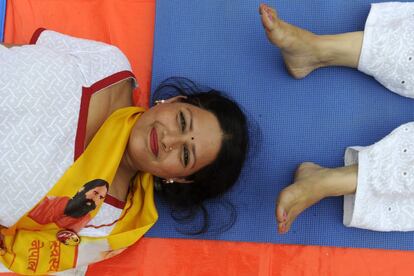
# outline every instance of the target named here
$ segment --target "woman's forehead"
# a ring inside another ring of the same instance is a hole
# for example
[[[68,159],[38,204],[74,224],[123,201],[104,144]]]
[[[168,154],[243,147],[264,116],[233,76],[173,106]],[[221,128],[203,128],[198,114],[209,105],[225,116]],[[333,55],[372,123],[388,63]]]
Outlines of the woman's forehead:
[[[193,134],[194,140],[197,162],[197,167],[201,168],[209,164],[214,161],[217,155],[220,150],[222,142],[222,131],[219,124],[218,120],[214,114],[207,110],[195,107],[192,111],[193,129]]]

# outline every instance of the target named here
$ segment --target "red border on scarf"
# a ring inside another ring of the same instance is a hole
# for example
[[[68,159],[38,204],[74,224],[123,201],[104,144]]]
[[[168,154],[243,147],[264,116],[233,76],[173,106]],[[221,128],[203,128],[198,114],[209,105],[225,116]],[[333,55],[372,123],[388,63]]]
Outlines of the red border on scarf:
[[[79,116],[77,129],[75,141],[74,160],[76,161],[83,152],[85,148],[86,127],[89,108],[90,100],[93,94],[114,84],[121,81],[130,78],[136,79],[133,73],[129,71],[121,71],[105,78],[95,83],[91,86],[82,88],[82,94],[80,106]]]

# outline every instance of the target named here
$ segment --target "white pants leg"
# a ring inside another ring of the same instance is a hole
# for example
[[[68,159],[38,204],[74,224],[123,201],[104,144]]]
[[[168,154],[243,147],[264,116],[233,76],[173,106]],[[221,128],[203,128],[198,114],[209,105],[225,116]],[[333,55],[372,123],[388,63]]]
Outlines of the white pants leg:
[[[344,201],[344,224],[348,226],[369,229],[379,231],[414,231],[414,122],[400,126],[376,144],[366,147],[349,147],[345,154],[345,165],[358,164],[358,182],[356,194],[345,196]],[[402,3],[392,2],[390,3],[373,4],[366,23],[360,61],[358,69],[366,74],[371,75],[382,84],[392,91],[403,96],[414,98],[414,3]]]

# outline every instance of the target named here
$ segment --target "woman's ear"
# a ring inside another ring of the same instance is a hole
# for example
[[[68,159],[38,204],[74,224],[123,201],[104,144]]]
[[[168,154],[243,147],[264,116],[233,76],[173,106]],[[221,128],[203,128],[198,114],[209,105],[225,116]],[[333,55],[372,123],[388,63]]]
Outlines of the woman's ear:
[[[169,98],[165,100],[164,99],[164,103],[168,103],[181,102],[182,99],[186,99],[188,97],[184,96],[180,96],[182,95],[178,96],[177,96]]]
[[[194,182],[192,180],[188,180],[184,178],[173,178],[170,180],[172,180],[176,183],[189,184]]]

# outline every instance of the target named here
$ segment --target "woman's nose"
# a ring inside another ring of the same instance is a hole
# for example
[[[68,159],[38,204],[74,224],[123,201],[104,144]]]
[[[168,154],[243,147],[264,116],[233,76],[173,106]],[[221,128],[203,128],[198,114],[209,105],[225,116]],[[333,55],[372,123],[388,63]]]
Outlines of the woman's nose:
[[[184,138],[182,135],[171,133],[169,133],[164,135],[161,141],[162,148],[167,152],[169,152],[173,150],[181,147],[181,146],[184,142]]]

